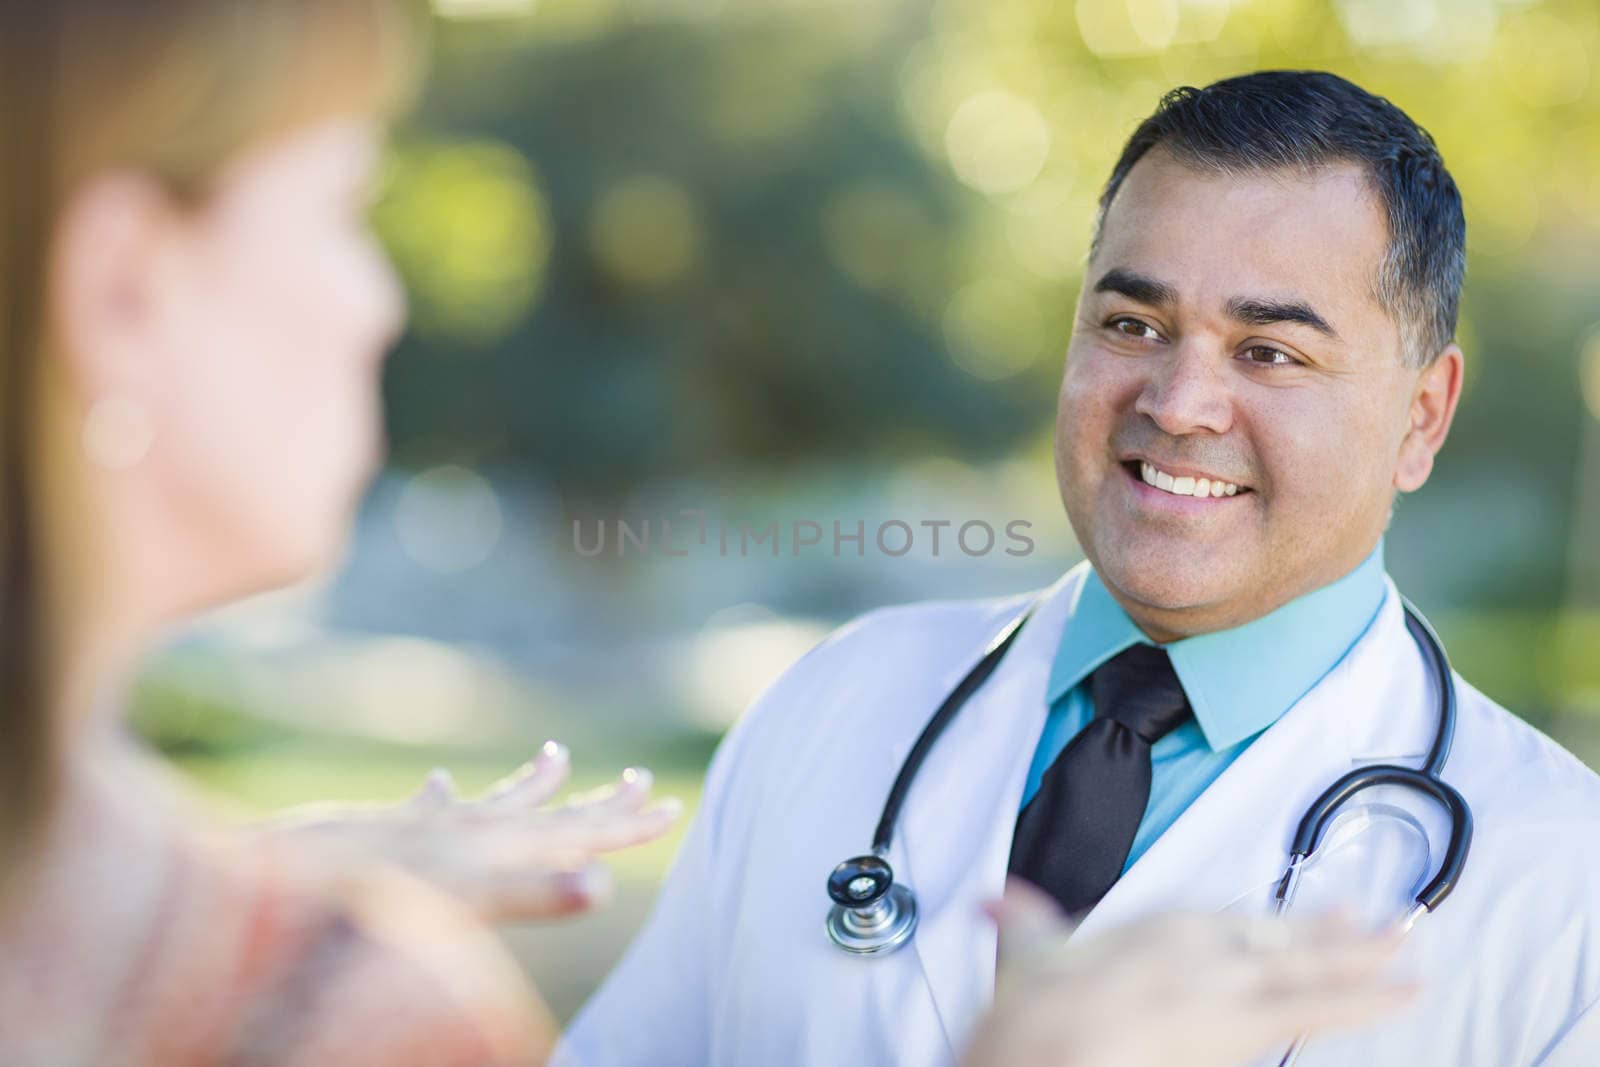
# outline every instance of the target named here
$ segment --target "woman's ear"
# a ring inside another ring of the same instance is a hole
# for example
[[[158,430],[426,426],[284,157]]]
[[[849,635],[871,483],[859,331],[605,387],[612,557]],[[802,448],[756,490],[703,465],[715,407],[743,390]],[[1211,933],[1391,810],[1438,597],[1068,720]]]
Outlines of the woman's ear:
[[[160,297],[170,278],[169,256],[184,220],[181,208],[154,178],[130,172],[114,172],[90,180],[70,194],[58,224],[50,259],[51,333],[75,393],[87,404],[102,396],[135,393],[154,376],[152,362],[160,352]]]
[[[1452,343],[1444,349],[1420,375],[1415,386],[1409,410],[1409,428],[1400,446],[1393,486],[1401,492],[1411,492],[1421,487],[1430,476],[1435,456],[1444,443],[1459,402],[1463,377],[1464,356],[1458,345]]]

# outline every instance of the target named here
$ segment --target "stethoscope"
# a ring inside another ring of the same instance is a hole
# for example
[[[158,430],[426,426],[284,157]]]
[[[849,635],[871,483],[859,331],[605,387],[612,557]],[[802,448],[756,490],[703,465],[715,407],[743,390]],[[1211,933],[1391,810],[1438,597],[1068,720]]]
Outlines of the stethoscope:
[[[874,834],[871,852],[841,862],[828,877],[828,893],[833,902],[826,921],[827,934],[838,947],[852,954],[871,955],[893,952],[912,937],[918,921],[916,897],[910,888],[895,880],[887,856],[897,818],[911,785],[933,745],[964,704],[992,674],[1037,605],[1030,605],[993,638],[978,662],[952,690],[923,729],[895,777]],[[1340,808],[1359,792],[1381,785],[1401,786],[1427,796],[1447,812],[1451,826],[1449,842],[1435,875],[1418,893],[1400,925],[1407,932],[1422,915],[1436,910],[1456,887],[1470,848],[1472,829],[1471,811],[1461,794],[1439,777],[1453,742],[1457,708],[1456,688],[1447,656],[1435,632],[1414,606],[1402,598],[1406,626],[1423,653],[1440,693],[1437,735],[1420,769],[1388,764],[1368,765],[1346,773],[1326,789],[1303,815],[1292,841],[1287,865],[1274,893],[1274,915],[1286,912],[1292,903],[1305,864],[1312,857]],[[1297,1058],[1305,1039],[1301,1037],[1279,1063],[1286,1067]]]

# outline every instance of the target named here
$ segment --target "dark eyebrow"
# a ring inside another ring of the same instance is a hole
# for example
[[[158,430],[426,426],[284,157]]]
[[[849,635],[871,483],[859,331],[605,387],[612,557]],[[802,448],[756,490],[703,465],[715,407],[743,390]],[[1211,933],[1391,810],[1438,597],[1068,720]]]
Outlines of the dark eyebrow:
[[[1174,286],[1124,268],[1113,268],[1100,277],[1094,286],[1093,292],[1113,292],[1143,304],[1154,306],[1166,306],[1177,302],[1177,293]]]
[[[1307,304],[1297,301],[1275,301],[1236,297],[1228,300],[1227,309],[1230,316],[1248,325],[1271,325],[1285,322],[1305,325],[1336,341],[1341,339],[1329,323]]]
[[[1340,341],[1340,337],[1330,324],[1308,304],[1301,301],[1234,297],[1227,302],[1226,311],[1232,318],[1249,325],[1261,326],[1287,322],[1305,325],[1333,340]],[[1178,294],[1175,286],[1129,269],[1119,267],[1108,270],[1094,285],[1093,292],[1112,292],[1149,306],[1164,307],[1178,303]]]

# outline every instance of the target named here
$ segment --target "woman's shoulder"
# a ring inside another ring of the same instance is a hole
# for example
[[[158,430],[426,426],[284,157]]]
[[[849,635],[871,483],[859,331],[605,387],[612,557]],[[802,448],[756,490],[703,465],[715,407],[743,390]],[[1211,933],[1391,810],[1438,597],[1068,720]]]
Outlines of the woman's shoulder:
[[[157,1036],[139,1062],[178,1065],[213,1063],[283,1067],[332,1063],[388,1067],[543,1063],[555,1031],[515,964],[490,934],[461,905],[399,874],[380,871],[334,874],[309,865],[286,848],[257,842],[248,849],[213,845],[196,852],[188,885],[180,888],[165,921],[140,1031]]]

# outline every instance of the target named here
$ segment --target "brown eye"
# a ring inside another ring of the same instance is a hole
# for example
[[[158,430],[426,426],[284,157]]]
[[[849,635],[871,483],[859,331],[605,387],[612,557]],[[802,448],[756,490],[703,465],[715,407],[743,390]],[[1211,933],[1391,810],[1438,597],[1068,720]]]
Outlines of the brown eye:
[[[1267,346],[1251,346],[1244,354],[1247,361],[1255,365],[1267,366],[1296,364],[1300,362],[1281,350]]]
[[[1133,337],[1143,339],[1160,340],[1160,335],[1154,328],[1139,320],[1128,317],[1118,317],[1111,320],[1107,325],[1117,332]]]

